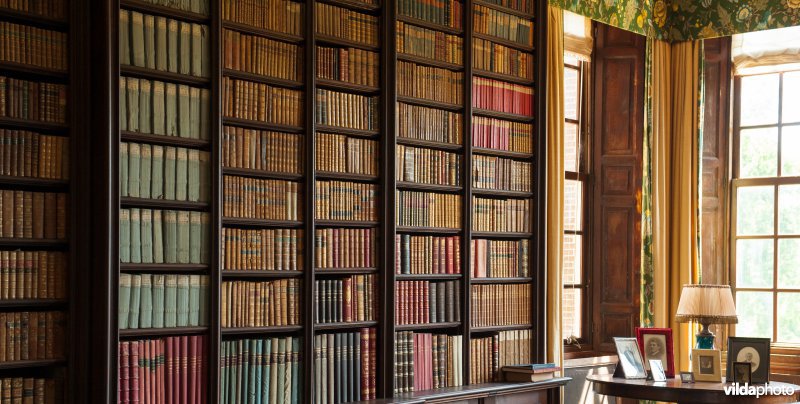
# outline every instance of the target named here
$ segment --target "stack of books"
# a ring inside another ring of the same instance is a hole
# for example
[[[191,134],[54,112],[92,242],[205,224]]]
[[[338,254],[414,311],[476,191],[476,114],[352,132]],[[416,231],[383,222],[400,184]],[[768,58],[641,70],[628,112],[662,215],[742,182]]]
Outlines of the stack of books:
[[[555,373],[561,371],[561,368],[553,363],[547,363],[543,364],[535,364],[513,365],[505,366],[502,368],[505,381],[512,382],[536,382],[548,380],[556,377]]]

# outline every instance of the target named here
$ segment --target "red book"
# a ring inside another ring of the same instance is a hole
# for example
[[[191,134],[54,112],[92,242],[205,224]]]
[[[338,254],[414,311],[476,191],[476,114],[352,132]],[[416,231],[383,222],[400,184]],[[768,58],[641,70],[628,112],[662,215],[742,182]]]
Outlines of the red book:
[[[130,344],[130,354],[129,358],[130,362],[130,368],[129,372],[130,382],[130,402],[135,404],[140,402],[139,379],[140,366],[139,365],[139,351],[140,341],[132,341]]]
[[[164,342],[165,343],[164,352],[165,365],[166,367],[165,372],[164,385],[166,404],[179,404],[174,400],[175,396],[175,386],[173,376],[175,372],[174,349],[174,345],[173,343],[174,337],[167,337]]]
[[[208,356],[206,354],[208,351],[208,341],[204,336],[200,336],[201,344],[201,349],[199,354],[200,356],[201,370],[200,375],[207,375],[208,364],[207,360]],[[206,403],[207,391],[208,385],[205,380],[201,379],[198,384],[198,388],[200,392],[200,403],[202,404]]]
[[[361,399],[366,399],[369,395],[369,370],[368,368],[370,359],[369,344],[369,329],[362,329],[360,332],[360,346],[361,356],[360,360],[361,364],[361,372],[360,376],[361,382]]]
[[[453,255],[454,245],[454,237],[448,237],[446,241],[447,244],[446,248],[447,252],[446,259],[447,264],[446,267],[446,273],[451,274],[455,273],[454,270],[454,259]]]
[[[190,336],[189,345],[189,358],[190,388],[188,396],[188,403],[193,404],[197,402],[197,391],[196,387],[198,384],[198,370],[197,355],[198,351],[197,346],[197,340],[198,336]]]
[[[181,387],[180,390],[180,398],[179,403],[186,403],[188,398],[189,366],[189,336],[180,336],[180,364],[181,362],[180,371],[180,377],[179,382]]]
[[[122,404],[130,403],[129,388],[129,378],[128,374],[129,370],[129,342],[121,342],[120,344],[119,384],[118,388],[119,402]]]
[[[352,308],[353,304],[358,295],[354,296],[352,285],[352,278],[346,278],[343,282],[343,292],[344,298],[343,307],[343,320],[346,322],[353,321],[353,312]]]

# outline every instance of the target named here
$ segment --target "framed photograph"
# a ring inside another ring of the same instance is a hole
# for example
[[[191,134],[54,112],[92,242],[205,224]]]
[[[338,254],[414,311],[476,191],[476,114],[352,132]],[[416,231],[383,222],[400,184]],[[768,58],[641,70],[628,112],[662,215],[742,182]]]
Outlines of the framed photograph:
[[[681,373],[680,371],[680,378],[682,383],[694,383],[694,377],[692,372],[686,372],[682,371]]]
[[[661,360],[665,375],[669,378],[675,378],[675,372],[673,346],[672,329],[668,328],[646,328],[636,327],[636,334],[637,341],[644,358],[646,366],[646,370],[650,370],[649,361],[653,359]]]
[[[733,362],[733,374],[729,376],[728,382],[743,384],[747,384],[751,383],[751,362]]]
[[[648,361],[653,380],[657,382],[666,381],[667,377],[664,371],[661,360],[655,359],[651,359]]]
[[[719,350],[713,349],[692,349],[692,364],[695,381],[721,382],[721,355]]]
[[[647,379],[647,374],[643,361],[636,339],[632,337],[614,337],[614,341],[619,359],[619,363],[626,379]]]
[[[770,338],[731,337],[728,338],[728,354],[726,367],[727,375],[734,375],[733,363],[738,362],[749,362],[751,365],[751,383],[765,383],[769,381],[770,353]]]

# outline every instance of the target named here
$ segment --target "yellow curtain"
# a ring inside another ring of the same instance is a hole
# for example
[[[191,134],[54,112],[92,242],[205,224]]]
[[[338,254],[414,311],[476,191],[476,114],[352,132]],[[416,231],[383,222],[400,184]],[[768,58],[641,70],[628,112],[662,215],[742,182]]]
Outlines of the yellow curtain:
[[[562,287],[563,202],[564,192],[563,134],[564,127],[563,95],[564,90],[563,63],[564,48],[563,35],[563,13],[561,9],[549,5],[547,25],[547,78],[546,95],[547,99],[546,168],[546,257],[547,267],[546,284],[547,288],[546,299],[546,361],[562,365],[563,349],[561,303]]]
[[[689,325],[675,323],[674,318],[683,284],[697,283],[699,271],[698,260],[699,255],[697,242],[698,216],[699,123],[700,41],[670,44],[660,41],[653,42],[652,70],[653,146],[652,154],[653,250],[655,297],[655,327],[671,327],[673,331],[676,370],[688,371],[690,350],[693,344],[693,336]]]

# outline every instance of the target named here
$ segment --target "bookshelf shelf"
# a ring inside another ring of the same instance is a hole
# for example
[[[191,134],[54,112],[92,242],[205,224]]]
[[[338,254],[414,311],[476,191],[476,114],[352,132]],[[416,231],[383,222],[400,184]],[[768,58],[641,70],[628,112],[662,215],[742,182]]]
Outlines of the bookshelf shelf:
[[[408,16],[397,13],[397,20],[403,22],[426,28],[443,32],[449,34],[454,35],[463,36],[464,32],[462,28],[455,28],[449,27]]]
[[[533,154],[529,153],[508,151],[496,149],[475,147],[473,146],[472,150],[474,154],[479,154],[495,156],[522,159],[529,159],[533,157]]]
[[[320,124],[315,124],[317,132],[326,132],[349,135],[365,137],[371,138],[375,137],[381,133],[377,130],[364,130],[347,128],[335,126]]]
[[[66,306],[69,302],[65,299],[16,299],[0,300],[0,309],[17,308],[53,308]]]
[[[356,48],[374,52],[378,52],[380,50],[380,46],[367,44],[360,42],[343,39],[320,34],[316,34],[316,39],[318,43],[326,44],[337,45]]]
[[[0,362],[0,370],[18,369],[29,368],[34,368],[51,367],[65,365],[67,361],[64,359],[43,359],[39,360],[26,360],[14,361]]]
[[[398,96],[396,101],[404,103],[421,106],[442,109],[451,111],[456,112],[460,112],[464,110],[463,105],[445,103],[443,102],[434,101],[420,98],[403,96]]]
[[[380,5],[370,4],[363,2],[358,1],[340,0],[321,0],[318,2],[329,4],[346,8],[356,11],[369,12],[376,12],[380,10]]]
[[[283,125],[251,120],[228,117],[224,117],[222,121],[226,125],[241,126],[241,127],[264,130],[285,132],[292,133],[304,133],[304,128],[297,126]]]
[[[525,123],[530,123],[534,122],[534,118],[532,117],[521,115],[491,110],[481,109],[477,108],[473,108],[473,114],[479,116],[491,117]]]
[[[223,75],[234,78],[276,86],[294,89],[301,89],[304,87],[304,83],[296,81],[278,78],[230,69],[223,69]]]
[[[0,117],[0,127],[5,127],[13,129],[33,130],[55,135],[66,135],[70,130],[69,124],[61,123],[55,123],[40,121],[7,117]]]
[[[458,228],[450,228],[428,227],[397,226],[396,230],[399,233],[405,233],[436,234],[457,234],[462,233],[462,229]]]
[[[255,35],[275,40],[291,43],[299,44],[304,42],[304,38],[300,36],[263,29],[230,21],[222,20],[222,28],[238,31],[244,33]]]
[[[315,268],[314,272],[316,276],[327,276],[346,275],[369,274],[374,274],[378,272],[378,268]]]
[[[472,73],[476,76],[494,79],[513,83],[528,86],[532,86],[535,82],[531,79],[499,73],[483,70],[478,69],[474,69]]]
[[[446,62],[436,60],[417,56],[398,52],[397,56],[397,60],[401,61],[410,62],[418,64],[423,65],[442,68],[454,71],[464,71],[464,66],[462,65]]]
[[[227,337],[232,336],[241,336],[263,334],[295,333],[302,330],[304,328],[299,325],[292,325],[290,326],[277,326],[255,327],[220,328],[222,329],[220,331],[222,335]]]
[[[473,188],[472,193],[473,195],[488,196],[501,196],[519,198],[530,198],[534,195],[532,192],[518,191],[514,191],[494,189],[489,189]]]
[[[304,224],[300,221],[274,220],[258,219],[223,217],[222,220],[223,225],[228,226],[237,226],[259,228],[299,228]]]
[[[38,190],[44,189],[53,190],[53,189],[64,190],[68,189],[70,184],[69,180],[51,179],[30,177],[8,176],[0,175],[0,183],[6,186],[25,188],[34,188]]]
[[[494,36],[482,34],[477,32],[473,33],[473,37],[489,41],[525,52],[534,52],[534,47]]]
[[[396,185],[398,189],[419,190],[428,191],[445,192],[450,193],[461,192],[464,188],[460,186],[441,185],[435,184],[426,184],[410,182],[401,181],[397,181]]]
[[[67,83],[69,78],[69,72],[39,67],[38,66],[6,61],[2,61],[0,64],[0,72],[5,73],[11,73],[16,76],[31,80],[62,83]]]
[[[395,279],[398,280],[452,280],[460,279],[464,276],[459,273],[453,274],[395,274]]]
[[[200,326],[196,327],[181,327],[159,328],[137,329],[120,329],[119,334],[120,338],[131,339],[166,336],[191,335],[206,334],[209,330],[209,328],[205,326]]]
[[[472,231],[473,238],[502,239],[519,239],[528,238],[532,237],[532,233],[524,232],[484,232]]]
[[[380,91],[379,87],[375,87],[350,83],[342,81],[317,78],[316,81],[317,87],[342,91],[353,92],[365,95],[377,95]]]
[[[224,167],[221,172],[225,175],[231,175],[249,177],[254,178],[275,179],[294,181],[298,181],[303,179],[303,174],[265,171],[243,168]]]
[[[375,221],[359,221],[337,220],[315,220],[316,226],[319,227],[334,227],[357,228],[366,228],[375,227],[379,225],[379,223]]]
[[[360,322],[351,322],[329,323],[315,323],[313,328],[317,331],[340,330],[346,330],[362,328],[367,328],[376,326],[379,323],[376,321],[362,321]]]
[[[55,19],[28,13],[11,9],[10,8],[0,7],[0,19],[7,20],[11,22],[29,25],[33,25],[42,28],[60,31],[68,31],[68,24],[66,20]]]
[[[0,247],[18,248],[22,249],[33,248],[39,248],[62,249],[67,247],[69,243],[67,240],[49,239],[40,239],[18,238],[0,238]]]
[[[527,330],[532,328],[532,324],[522,324],[518,325],[513,325],[491,326],[472,326],[470,330],[474,333],[496,332],[500,331],[523,330]]]
[[[350,173],[328,172],[322,171],[316,171],[316,179],[338,179],[354,181],[361,182],[374,182],[379,180],[379,176],[375,175],[362,174]]]
[[[203,211],[208,210],[210,206],[208,202],[203,202],[181,201],[173,200],[153,199],[129,197],[120,197],[120,205],[123,207],[138,207],[149,208],[172,209],[176,209],[198,211]]]
[[[522,18],[531,20],[535,20],[535,16],[533,14],[511,8],[480,0],[473,0],[473,4],[478,5],[484,6],[490,8],[509,14],[517,16]]]
[[[300,271],[274,270],[222,270],[221,273],[224,278],[295,278],[303,276],[304,272]]]
[[[430,330],[449,329],[456,328],[461,326],[461,322],[438,322],[436,323],[414,324],[399,324],[394,327],[396,331],[421,331]]]
[[[447,151],[460,151],[464,148],[461,144],[456,144],[430,141],[411,138],[406,138],[398,137],[395,143],[400,144],[414,146],[418,146]]]
[[[120,5],[122,8],[141,12],[169,18],[178,19],[188,22],[203,24],[208,24],[212,21],[209,16],[201,14],[158,5],[139,0],[120,0]]]
[[[207,87],[210,83],[210,79],[208,78],[201,77],[151,69],[137,66],[123,65],[120,68],[120,72],[122,76],[126,76],[144,79],[163,81],[170,82],[198,87]]]
[[[145,134],[136,132],[124,131],[120,131],[120,138],[122,141],[126,141],[146,143],[167,146],[173,146],[202,149],[206,150],[210,148],[210,142],[206,140],[186,138],[181,137],[149,134]]]
[[[473,284],[512,284],[527,283],[532,282],[532,278],[526,277],[514,277],[500,278],[496,277],[488,278],[478,278],[474,277],[469,281]]]
[[[120,263],[120,272],[153,273],[164,273],[187,274],[204,274],[208,272],[209,268],[209,264],[176,264],[154,263]]]

